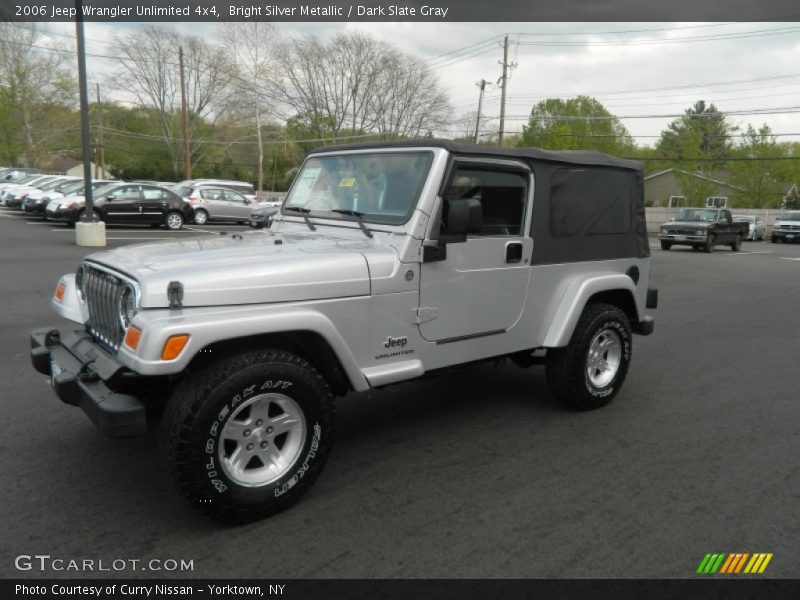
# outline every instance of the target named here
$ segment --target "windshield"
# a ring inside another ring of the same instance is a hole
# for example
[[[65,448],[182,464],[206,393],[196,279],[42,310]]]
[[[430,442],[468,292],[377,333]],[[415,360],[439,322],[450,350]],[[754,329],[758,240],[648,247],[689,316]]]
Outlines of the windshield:
[[[785,214],[778,215],[775,219],[776,221],[780,220],[781,221],[800,221],[800,213],[783,213]]]
[[[55,190],[65,195],[66,195],[83,188],[84,183],[83,180],[77,180],[73,181],[63,182],[60,185],[56,186]]]
[[[39,179],[43,179],[41,175],[31,175],[18,179],[15,183],[22,185],[23,184],[27,184],[35,181]]]
[[[428,172],[432,157],[431,152],[392,152],[355,154],[309,158],[297,176],[284,206],[284,215],[287,208],[302,208],[325,217],[340,219],[348,216],[333,211],[353,211],[363,214],[364,220],[392,224],[405,223],[413,209]]]
[[[718,211],[714,210],[694,209],[687,209],[681,211],[676,218],[676,221],[687,221],[710,222],[715,222],[718,217]]]

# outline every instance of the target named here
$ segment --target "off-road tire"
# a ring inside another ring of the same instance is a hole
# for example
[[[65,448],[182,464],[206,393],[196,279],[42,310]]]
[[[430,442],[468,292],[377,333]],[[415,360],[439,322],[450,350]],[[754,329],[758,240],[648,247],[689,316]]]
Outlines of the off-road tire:
[[[665,240],[661,240],[660,244],[662,250],[670,250],[672,246],[671,242]]]
[[[204,209],[199,209],[195,211],[194,219],[194,223],[198,225],[205,225],[208,221],[208,214]]]
[[[285,351],[267,349],[242,353],[190,370],[174,392],[163,414],[161,426],[161,445],[166,463],[179,489],[191,504],[213,519],[228,524],[241,524],[270,516],[291,506],[307,491],[321,471],[332,447],[334,428],[334,402],[329,386],[317,370],[300,357]],[[224,430],[247,401],[262,394],[275,394],[289,397],[301,409],[305,422],[305,433],[295,459],[283,470],[279,479],[267,483],[247,486],[230,478],[219,458],[220,451],[225,452]]]
[[[706,242],[703,248],[704,252],[709,253],[714,252],[716,241],[715,235],[709,234]]]
[[[742,238],[741,236],[737,236],[736,240],[734,242],[730,243],[731,250],[735,252],[737,252],[741,250],[742,244]]]
[[[586,306],[566,347],[548,350],[546,360],[546,374],[548,385],[552,393],[564,404],[582,410],[591,410],[607,405],[619,391],[626,377],[632,355],[632,338],[629,320],[626,314],[616,306],[603,303],[593,303]],[[590,349],[593,340],[603,331],[610,331],[617,335],[620,345],[620,361],[615,373],[608,383],[599,387],[592,382],[588,372]]]

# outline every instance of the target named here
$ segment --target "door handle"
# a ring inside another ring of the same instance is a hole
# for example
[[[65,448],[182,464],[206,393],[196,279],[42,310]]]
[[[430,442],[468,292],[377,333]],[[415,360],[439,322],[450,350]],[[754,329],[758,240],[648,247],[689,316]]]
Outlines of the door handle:
[[[505,259],[507,263],[516,263],[522,261],[523,247],[522,242],[510,242],[506,244]]]

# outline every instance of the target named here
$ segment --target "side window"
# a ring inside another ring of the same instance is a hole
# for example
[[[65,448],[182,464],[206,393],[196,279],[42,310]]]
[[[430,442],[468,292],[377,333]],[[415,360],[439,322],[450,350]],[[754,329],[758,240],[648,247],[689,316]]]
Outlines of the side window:
[[[242,195],[237,192],[230,190],[225,190],[225,198],[227,201],[239,203],[244,204],[246,199]]]
[[[135,200],[139,199],[139,185],[133,185],[131,186],[125,186],[112,191],[110,195],[114,195],[116,199]]]
[[[143,187],[142,192],[143,190],[143,196],[145,200],[160,200],[162,197],[162,190],[157,188]]]
[[[469,198],[474,198],[480,201],[483,214],[483,227],[478,236],[517,236],[521,235],[527,195],[528,177],[524,172],[511,169],[501,170],[491,167],[458,166],[456,169],[444,194],[445,203],[442,221],[446,222],[448,203],[454,200]]]
[[[210,189],[201,189],[200,192],[201,197],[206,200],[223,200],[223,190],[219,189]]]

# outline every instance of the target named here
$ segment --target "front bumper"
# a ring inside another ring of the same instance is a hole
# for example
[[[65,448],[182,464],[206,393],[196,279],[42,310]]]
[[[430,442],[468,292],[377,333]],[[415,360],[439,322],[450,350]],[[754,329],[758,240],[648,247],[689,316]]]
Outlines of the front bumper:
[[[54,210],[46,209],[46,215],[48,220],[72,222],[77,221],[80,211],[76,208],[66,209],[59,206],[59,207]]]
[[[31,331],[31,362],[37,371],[50,377],[52,387],[59,398],[67,404],[80,407],[102,432],[112,438],[128,437],[145,433],[147,429],[146,409],[143,401],[134,396],[113,391],[110,386],[118,385],[134,374],[129,371],[111,355],[93,341],[90,335],[83,331],[75,331],[62,340],[58,329],[44,328]]]
[[[30,214],[37,215],[44,215],[45,211],[45,205],[41,203],[23,203],[23,208],[25,212]]]
[[[699,235],[691,235],[671,234],[659,233],[658,239],[662,241],[667,241],[673,244],[679,244],[677,245],[685,244],[689,245],[696,244],[705,244],[707,240],[707,236],[705,234]]]
[[[787,230],[773,229],[771,233],[771,239],[790,241],[800,241],[800,231],[796,230]]]

